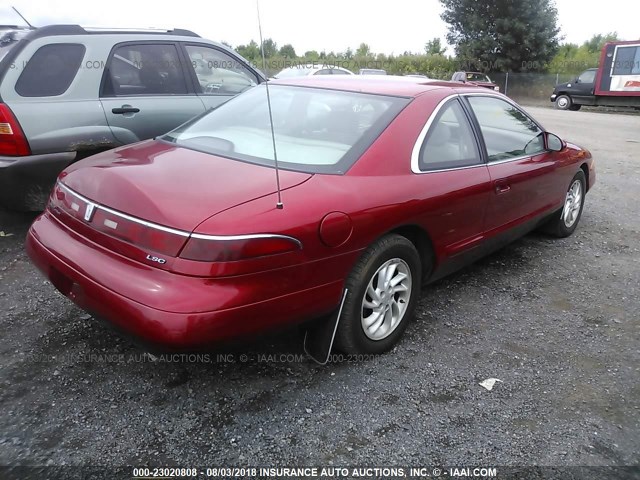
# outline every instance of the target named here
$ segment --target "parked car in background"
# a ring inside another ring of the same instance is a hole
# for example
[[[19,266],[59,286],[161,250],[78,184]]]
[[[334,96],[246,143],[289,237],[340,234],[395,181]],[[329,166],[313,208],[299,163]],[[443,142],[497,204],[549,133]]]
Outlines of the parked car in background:
[[[341,67],[328,65],[326,64],[315,63],[311,64],[305,64],[289,67],[282,70],[272,78],[281,79],[301,77],[320,75],[354,75],[354,73],[347,69]]]
[[[609,42],[604,45],[601,52],[599,67],[587,69],[570,82],[560,84],[555,87],[550,99],[558,109],[575,111],[580,109],[582,105],[591,106],[630,107],[640,108],[640,40],[624,41]]]
[[[25,210],[42,209],[59,172],[77,160],[105,150],[164,134],[193,117],[219,105],[239,93],[264,81],[264,76],[234,51],[225,46],[202,38],[188,30],[120,30],[86,29],[76,25],[53,25],[29,31],[13,30],[3,33],[0,44],[0,207]]]
[[[337,333],[338,348],[349,353],[379,353],[394,347],[414,313],[422,287],[542,225],[561,238],[572,234],[579,222],[586,195],[596,180],[591,153],[548,132],[512,100],[499,93],[456,83],[343,75],[270,81],[270,112],[265,87],[254,88],[161,137],[105,152],[73,164],[61,173],[46,210],[31,226],[26,242],[27,254],[58,290],[83,308],[142,340],[170,349],[193,349],[309,320],[336,311],[347,290]],[[274,149],[280,166],[278,185],[276,179]],[[277,207],[279,184],[284,208]]]
[[[359,75],[387,75],[387,74],[386,70],[382,69],[381,69],[364,68],[359,70]]]
[[[452,76],[451,80],[470,84],[498,91],[500,90],[498,85],[493,82],[488,75],[480,72],[455,72]]]

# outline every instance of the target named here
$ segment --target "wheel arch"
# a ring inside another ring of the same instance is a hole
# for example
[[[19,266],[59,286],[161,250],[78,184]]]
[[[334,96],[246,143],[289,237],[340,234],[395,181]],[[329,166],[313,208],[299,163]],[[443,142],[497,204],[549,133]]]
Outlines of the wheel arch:
[[[422,276],[423,281],[427,279],[433,271],[436,263],[435,250],[431,238],[425,229],[414,224],[397,227],[386,233],[389,234],[397,234],[406,238],[414,245],[418,252],[423,269]]]
[[[589,169],[587,163],[580,164],[580,168],[583,172],[585,176],[585,192],[589,192]]]

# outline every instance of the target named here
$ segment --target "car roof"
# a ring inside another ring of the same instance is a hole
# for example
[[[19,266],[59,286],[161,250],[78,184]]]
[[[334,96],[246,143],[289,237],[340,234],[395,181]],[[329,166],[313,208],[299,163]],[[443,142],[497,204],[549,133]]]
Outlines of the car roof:
[[[461,82],[444,81],[413,77],[386,75],[388,76],[374,75],[356,75],[352,76],[317,76],[279,79],[270,81],[269,84],[308,87],[313,87],[373,94],[409,97],[415,97],[429,90],[460,88]],[[470,87],[475,89],[480,87]]]

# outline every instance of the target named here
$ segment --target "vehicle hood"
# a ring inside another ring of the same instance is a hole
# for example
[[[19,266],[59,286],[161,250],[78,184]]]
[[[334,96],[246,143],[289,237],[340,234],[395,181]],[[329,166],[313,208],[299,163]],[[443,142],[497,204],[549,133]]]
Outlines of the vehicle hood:
[[[222,211],[257,198],[277,192],[275,170],[269,167],[247,163],[196,151],[157,140],[149,140],[96,155],[80,161],[67,168],[60,176],[60,181],[76,192],[99,204],[144,220],[190,232],[208,218]],[[312,174],[280,170],[280,182],[282,190],[296,186],[311,178]]]
[[[573,84],[573,82],[565,82],[567,83],[563,83],[556,85],[553,92],[556,93],[563,89],[569,88],[570,84]]]
[[[482,87],[492,87],[496,86],[496,84],[492,82],[474,81],[470,81],[466,82],[468,83]]]

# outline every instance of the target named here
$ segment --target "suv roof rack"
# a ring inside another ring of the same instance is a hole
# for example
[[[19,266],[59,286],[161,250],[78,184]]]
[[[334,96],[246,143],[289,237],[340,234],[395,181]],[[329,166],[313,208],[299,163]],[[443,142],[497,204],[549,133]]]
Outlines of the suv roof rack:
[[[84,28],[79,25],[47,25],[33,30],[29,35],[31,39],[49,36],[62,35],[108,34],[113,33],[136,33],[159,34],[196,37],[201,37],[190,30],[182,29],[130,29],[126,28],[122,29],[116,28]]]
[[[170,34],[184,36],[193,36],[198,37],[200,36],[190,30],[175,28],[171,29],[153,28],[122,28],[88,27],[84,27],[84,30],[89,33],[147,33]]]

